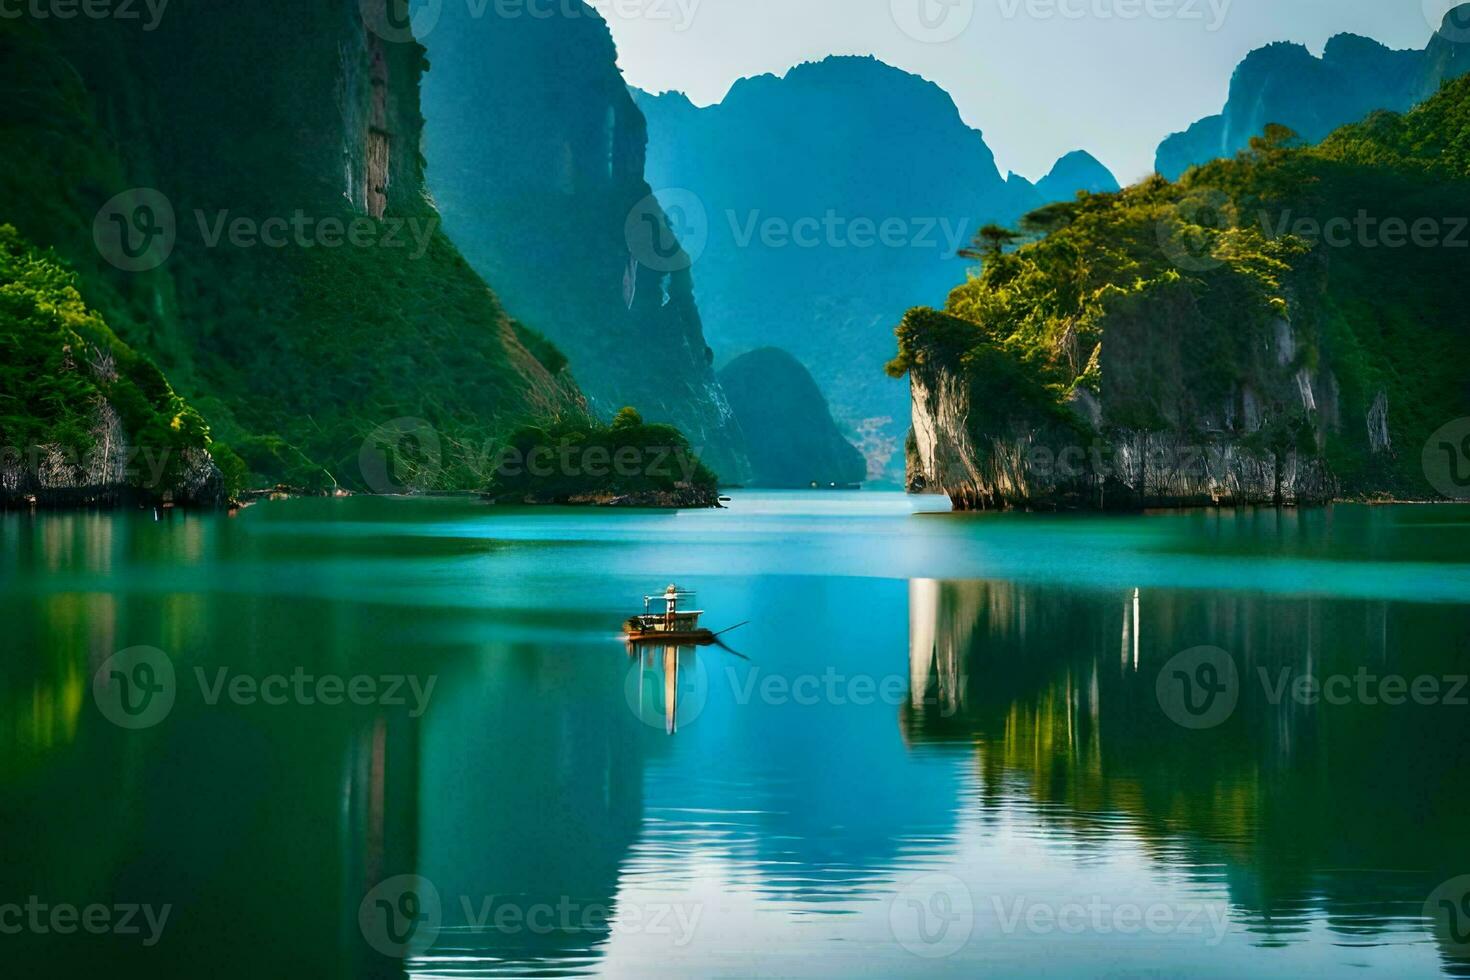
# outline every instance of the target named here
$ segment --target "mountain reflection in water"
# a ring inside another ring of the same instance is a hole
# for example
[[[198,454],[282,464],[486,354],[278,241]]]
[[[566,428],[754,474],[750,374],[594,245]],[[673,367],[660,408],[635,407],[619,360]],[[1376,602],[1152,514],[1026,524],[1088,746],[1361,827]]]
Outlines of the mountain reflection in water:
[[[1271,977],[1361,970],[1393,976],[1470,975],[1461,893],[1440,887],[1470,872],[1470,843],[1463,832],[1470,711],[1449,680],[1468,672],[1467,511],[1395,508],[1090,519],[919,516],[897,495],[740,495],[730,513],[669,515],[496,510],[445,501],[290,501],[229,518],[195,515],[0,515],[0,615],[14,654],[0,661],[0,833],[7,842],[0,902],[145,903],[172,908],[161,942],[123,935],[0,934],[0,955],[16,974],[76,975],[104,962],[111,977],[300,975],[341,978],[607,975],[986,976],[1174,974]],[[436,678],[426,712],[407,706],[208,703],[194,678],[302,670],[323,674]],[[739,651],[652,648],[632,657],[613,635],[629,599],[669,573],[699,589],[740,632]],[[132,732],[107,722],[94,703],[93,676],[117,650],[141,643],[169,651],[179,694],[165,722]],[[1069,931],[1026,916],[1073,905],[1217,912],[1204,931]],[[1446,678],[1438,704],[1291,697],[1297,678]],[[1219,718],[1179,718],[1163,693],[1176,675],[1236,688]],[[965,917],[952,950],[913,928],[913,909]],[[1175,668],[1196,647],[1228,660]]]
[[[1204,883],[1223,882],[1240,921],[1263,945],[1290,943],[1319,921],[1343,944],[1395,943],[1423,930],[1425,898],[1470,865],[1464,823],[1470,784],[1452,776],[1470,763],[1470,691],[1463,688],[1470,617],[1464,607],[1155,590],[1092,594],[999,582],[911,582],[911,699],[901,710],[903,734],[913,746],[961,744],[972,748],[978,777],[974,803],[983,816],[1007,809],[1024,793],[1038,821],[1084,845],[1126,829],[1141,838],[1159,870]],[[1230,718],[1209,730],[1185,731],[1162,711],[1156,688],[1161,666],[1191,637],[1207,638],[1233,655],[1240,669],[1239,702]],[[1365,676],[1442,677],[1443,705],[1361,703],[1355,693]],[[1345,703],[1281,694],[1284,677],[1349,677]],[[1470,976],[1469,961],[1447,953],[1446,971]]]

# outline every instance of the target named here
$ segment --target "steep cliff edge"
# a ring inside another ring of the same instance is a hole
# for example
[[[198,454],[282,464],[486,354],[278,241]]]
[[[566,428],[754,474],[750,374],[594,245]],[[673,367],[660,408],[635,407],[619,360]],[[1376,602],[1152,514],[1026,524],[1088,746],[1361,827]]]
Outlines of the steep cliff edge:
[[[404,29],[403,0],[229,3],[218,0],[173,0],[148,29],[133,19],[0,21],[0,137],[7,149],[7,166],[0,169],[0,216],[40,246],[51,247],[77,271],[79,292],[129,346],[151,357],[221,439],[242,455],[259,480],[365,488],[359,453],[385,427],[432,431],[443,448],[423,487],[474,489],[484,482],[475,465],[487,446],[527,421],[583,412],[580,394],[551,345],[512,320],[443,234],[423,186],[419,93],[424,51]]]
[[[34,249],[9,225],[0,225],[0,392],[0,507],[18,504],[69,505],[112,503],[127,500],[213,505],[224,502],[227,481],[210,455],[208,433],[200,416],[174,393],[155,366],[122,343],[95,312],[87,308],[75,288],[75,278],[53,258]]]
[[[787,352],[776,348],[760,348],[737,357],[719,373],[736,415],[749,439],[755,486],[784,488],[846,486],[863,482],[869,475],[863,454],[842,436],[817,385],[805,367]]]
[[[1249,155],[1200,167],[1175,184],[1156,178],[1125,190],[1047,207],[1025,222],[1040,237],[1013,253],[990,255],[982,274],[952,292],[945,311],[911,310],[898,330],[899,352],[889,371],[910,376],[914,415],[908,455],[910,488],[948,493],[958,509],[1316,502],[1343,496],[1390,495],[1433,499],[1420,452],[1437,428],[1470,414],[1470,315],[1457,290],[1470,240],[1462,217],[1470,210],[1470,81],[1463,78],[1405,117],[1382,113],[1337,132],[1316,148],[1288,149],[1286,132],[1256,141]]]
[[[1374,40],[1349,33],[1330,38],[1320,59],[1298,44],[1279,42],[1250,52],[1233,72],[1227,102],[1221,113],[1199,120],[1183,132],[1172,134],[1159,145],[1155,169],[1168,179],[1177,179],[1187,168],[1246,150],[1250,139],[1272,122],[1290,127],[1309,142],[1319,141],[1337,128],[1377,110],[1405,111],[1433,95],[1441,85],[1470,71],[1470,3],[1449,11],[1441,28],[1422,50],[1392,50]]]
[[[607,25],[593,8],[576,1],[567,16],[478,16],[463,4],[446,4],[434,28],[423,33],[432,66],[425,83],[428,180],[450,233],[472,265],[495,285],[511,313],[549,336],[568,356],[595,409],[606,419],[624,405],[634,405],[652,421],[679,425],[724,481],[741,482],[749,475],[742,435],[715,376],[690,278],[693,256],[683,250],[678,236],[689,233],[688,223],[673,228],[644,177],[646,126],[616,66],[616,52]]]

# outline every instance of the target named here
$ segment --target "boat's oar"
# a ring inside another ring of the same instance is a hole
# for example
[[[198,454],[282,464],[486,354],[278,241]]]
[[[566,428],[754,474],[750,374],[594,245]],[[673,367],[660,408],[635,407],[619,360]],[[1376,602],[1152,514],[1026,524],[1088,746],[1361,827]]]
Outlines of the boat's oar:
[[[734,655],[743,660],[750,661],[749,657],[730,647],[716,636],[713,640],[713,643],[725,651]]]
[[[746,621],[713,634],[714,637],[718,637],[749,624],[750,621]]]

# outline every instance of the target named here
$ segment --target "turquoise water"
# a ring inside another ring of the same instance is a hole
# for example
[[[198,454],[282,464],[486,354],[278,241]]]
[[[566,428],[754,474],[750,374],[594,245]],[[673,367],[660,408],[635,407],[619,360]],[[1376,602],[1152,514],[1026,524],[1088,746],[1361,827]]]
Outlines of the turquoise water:
[[[1470,508],[1445,506],[1070,517],[933,514],[944,502],[889,494],[737,494],[729,511],[672,513],[497,509],[455,500],[303,500],[257,505],[236,515],[0,514],[0,617],[8,643],[0,675],[0,828],[7,846],[0,886],[0,948],[16,966],[62,973],[106,963],[107,975],[516,976],[1251,976],[1470,975],[1470,840],[1464,832],[1470,703]],[[726,648],[630,651],[616,638],[620,622],[671,580],[696,591],[710,627],[736,626]],[[95,933],[48,917],[56,907],[98,908]]]

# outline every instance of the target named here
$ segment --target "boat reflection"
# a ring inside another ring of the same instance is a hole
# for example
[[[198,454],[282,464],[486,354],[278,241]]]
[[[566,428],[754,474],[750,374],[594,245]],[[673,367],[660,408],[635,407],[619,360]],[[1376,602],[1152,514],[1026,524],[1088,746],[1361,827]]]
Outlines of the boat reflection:
[[[681,698],[684,698],[686,715],[701,708],[707,693],[708,680],[697,662],[698,652],[694,646],[654,646],[629,642],[627,646],[630,661],[636,661],[636,669],[631,667],[627,684],[636,691],[628,700],[640,721],[655,726],[662,725],[668,735],[678,733]]]

